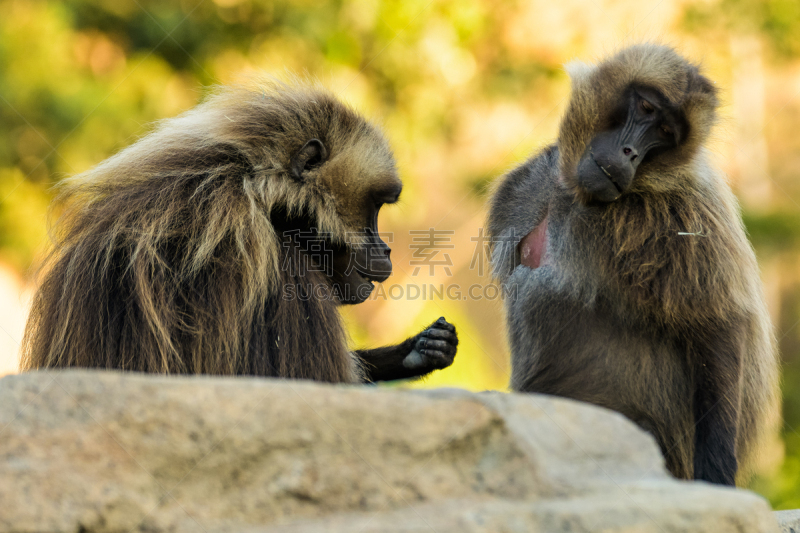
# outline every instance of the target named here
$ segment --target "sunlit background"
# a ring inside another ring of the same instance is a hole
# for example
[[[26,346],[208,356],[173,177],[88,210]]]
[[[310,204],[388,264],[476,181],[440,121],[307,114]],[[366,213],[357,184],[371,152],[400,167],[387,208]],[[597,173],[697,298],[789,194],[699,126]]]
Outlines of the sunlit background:
[[[492,0],[303,1],[237,0],[66,0],[61,2],[0,0],[0,374],[15,372],[36,260],[48,249],[47,212],[52,186],[62,177],[82,172],[148,132],[154,120],[173,116],[197,104],[212,84],[233,82],[258,72],[284,78],[295,72],[316,78],[387,130],[406,186],[401,203],[381,213],[380,230],[393,233],[395,273],[374,300],[345,311],[355,346],[374,346],[399,341],[442,315],[457,325],[461,341],[455,365],[414,386],[454,386],[472,389],[505,389],[510,376],[499,300],[481,287],[490,283],[479,238],[491,181],[555,138],[570,86],[562,65],[571,59],[594,60],[633,42],[652,40],[671,44],[701,64],[723,92],[722,118],[711,147],[741,200],[745,219],[758,255],[784,363],[785,460],[775,456],[777,468],[752,484],[778,508],[800,508],[800,274],[797,267],[800,236],[800,8],[798,0],[586,0],[500,2]],[[433,230],[439,244],[431,250],[430,238],[410,232]]]

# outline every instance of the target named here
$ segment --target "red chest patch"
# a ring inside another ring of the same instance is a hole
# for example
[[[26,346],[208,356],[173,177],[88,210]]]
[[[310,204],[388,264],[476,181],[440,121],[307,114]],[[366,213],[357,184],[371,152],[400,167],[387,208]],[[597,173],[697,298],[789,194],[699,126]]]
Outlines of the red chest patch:
[[[547,243],[547,228],[548,218],[546,217],[537,227],[521,240],[518,246],[520,254],[521,264],[533,269],[538,268],[543,261]]]

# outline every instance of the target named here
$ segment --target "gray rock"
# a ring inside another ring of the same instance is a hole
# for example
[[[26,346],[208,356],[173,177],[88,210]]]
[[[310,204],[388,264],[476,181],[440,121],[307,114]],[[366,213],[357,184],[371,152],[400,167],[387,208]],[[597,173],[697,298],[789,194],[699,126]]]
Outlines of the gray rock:
[[[782,532],[785,533],[800,533],[800,510],[789,510],[785,511],[778,511],[774,513],[776,517]]]
[[[344,387],[305,382],[246,378],[175,377],[74,370],[29,373],[0,379],[0,532],[225,531],[278,532],[398,532],[405,531],[468,532],[565,531],[648,532],[778,532],[778,527],[766,501],[749,492],[675,480],[667,475],[655,441],[619,414],[578,402],[542,396],[452,391],[403,391],[374,387]]]

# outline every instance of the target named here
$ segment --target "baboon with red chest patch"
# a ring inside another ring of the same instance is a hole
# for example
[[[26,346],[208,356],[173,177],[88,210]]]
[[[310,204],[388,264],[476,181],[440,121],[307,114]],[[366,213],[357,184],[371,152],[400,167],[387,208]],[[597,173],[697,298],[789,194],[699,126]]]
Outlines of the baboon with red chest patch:
[[[491,201],[488,224],[492,242],[493,271],[512,297],[506,299],[507,325],[512,355],[512,389],[559,395],[604,406],[624,414],[656,437],[670,470],[676,477],[732,485],[746,478],[760,444],[775,436],[779,410],[778,363],[773,332],[765,305],[756,258],[747,239],[735,197],[704,148],[715,119],[718,92],[712,83],[670,47],[640,44],[623,50],[595,66],[576,64],[569,67],[573,94],[561,123],[558,141],[503,177]]]

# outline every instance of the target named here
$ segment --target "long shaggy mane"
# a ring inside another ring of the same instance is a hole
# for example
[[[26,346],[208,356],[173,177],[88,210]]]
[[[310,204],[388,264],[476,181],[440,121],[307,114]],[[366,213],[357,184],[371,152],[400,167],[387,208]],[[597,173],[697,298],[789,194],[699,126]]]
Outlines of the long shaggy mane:
[[[333,242],[360,246],[347,235],[359,227],[337,189],[346,175],[356,186],[364,173],[394,172],[392,154],[378,130],[318,86],[267,82],[251,87],[221,88],[195,109],[160,123],[152,133],[85,173],[64,181],[56,201],[63,213],[55,225],[53,249],[42,268],[25,335],[22,369],[76,366],[173,373],[251,374],[337,381],[355,381],[359,371],[347,350],[346,337],[334,301],[302,294],[286,299],[282,293],[286,285],[326,284],[324,273],[303,271],[294,244],[275,229],[275,217],[307,219]],[[329,150],[328,173],[318,172],[300,184],[289,175],[290,159],[309,138],[319,138]]]

